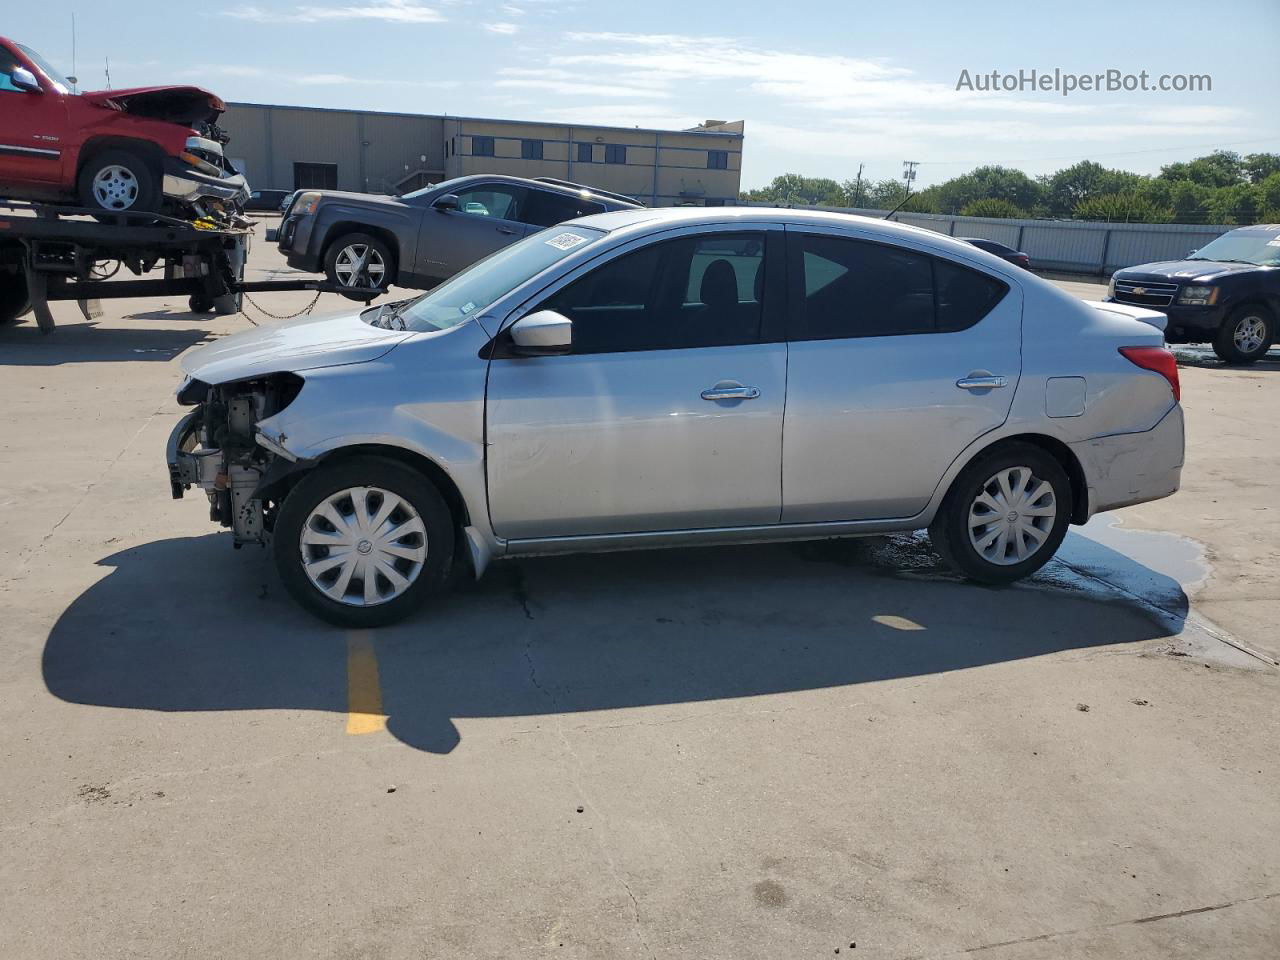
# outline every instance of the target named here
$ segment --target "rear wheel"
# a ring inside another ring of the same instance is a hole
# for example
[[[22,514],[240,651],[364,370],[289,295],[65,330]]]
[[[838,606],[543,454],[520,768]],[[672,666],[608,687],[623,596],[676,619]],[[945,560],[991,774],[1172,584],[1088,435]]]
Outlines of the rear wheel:
[[[322,466],[306,477],[286,496],[273,531],[274,558],[281,578],[292,596],[310,612],[331,623],[351,627],[371,627],[392,623],[408,615],[445,583],[453,559],[454,531],[451,515],[436,487],[420,473],[397,461],[378,457],[357,457]]]
[[[1275,335],[1275,319],[1265,307],[1258,305],[1244,305],[1232,312],[1220,327],[1213,343],[1214,353],[1226,363],[1249,364],[1256,362],[1267,354]]]
[[[24,248],[16,243],[0,246],[0,326],[15,323],[30,310],[30,298],[23,266]]]
[[[393,259],[391,251],[386,243],[377,237],[363,233],[351,233],[340,237],[331,244],[325,256],[325,271],[329,282],[342,287],[371,287],[384,292],[392,281]],[[363,302],[369,298],[369,294],[343,293],[346,297]]]
[[[954,570],[971,579],[994,584],[1011,582],[1035,572],[1053,556],[1064,538],[1073,508],[1070,480],[1056,459],[1038,447],[1024,443],[1011,443],[980,456],[960,473],[953,483],[928,531],[935,549]]]
[[[106,149],[92,156],[82,167],[77,182],[80,203],[85,207],[113,214],[159,212],[162,200],[160,176],[154,164],[135,152],[124,149]]]

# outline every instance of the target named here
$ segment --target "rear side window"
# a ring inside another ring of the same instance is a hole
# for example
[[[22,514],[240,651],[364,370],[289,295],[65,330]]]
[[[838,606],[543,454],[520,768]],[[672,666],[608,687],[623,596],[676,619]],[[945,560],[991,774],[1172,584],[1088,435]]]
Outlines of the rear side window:
[[[615,258],[573,282],[540,306],[567,315],[574,322],[574,354],[584,354],[722,346],[757,342],[764,312],[765,234],[747,232],[709,234],[660,242]]]
[[[601,203],[584,198],[538,190],[531,190],[522,219],[527,223],[542,227],[546,227],[584,216],[605,212],[605,207]]]
[[[790,234],[789,243],[793,309],[790,340],[819,340],[956,331],[971,326],[985,316],[1007,292],[1007,285],[984,275],[914,250],[890,245],[830,236]]]

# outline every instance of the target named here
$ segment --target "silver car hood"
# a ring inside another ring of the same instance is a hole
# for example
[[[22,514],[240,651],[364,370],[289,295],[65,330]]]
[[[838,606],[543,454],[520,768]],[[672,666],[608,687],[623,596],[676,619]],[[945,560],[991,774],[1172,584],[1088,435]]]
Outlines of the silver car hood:
[[[402,341],[413,335],[413,331],[395,331],[373,326],[361,320],[359,313],[342,313],[240,332],[189,352],[181,361],[182,370],[191,377],[209,384],[217,384],[278,372],[291,372],[371,361],[383,356]]]

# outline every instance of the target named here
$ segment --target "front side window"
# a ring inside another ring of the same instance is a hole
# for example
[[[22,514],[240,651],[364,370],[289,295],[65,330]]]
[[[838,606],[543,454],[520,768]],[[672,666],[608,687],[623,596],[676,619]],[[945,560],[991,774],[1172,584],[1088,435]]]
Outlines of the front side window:
[[[52,82],[58,92],[64,94],[70,93],[72,84],[69,79],[65,77],[58,71],[44,58],[35,51],[23,44],[17,44],[17,46],[25,56],[29,58]]]
[[[605,162],[611,164],[626,164],[626,145],[618,144],[607,144],[605,148]]]
[[[0,48],[0,92],[9,92],[24,93],[22,89],[13,83],[11,77],[12,71],[20,65],[14,56],[4,48]]]
[[[521,221],[526,193],[526,189],[519,187],[513,187],[500,184],[483,184],[467,189],[460,190],[456,193],[459,203],[459,211],[468,215],[515,221]]]
[[[589,272],[548,299],[540,308],[554,310],[574,321],[573,354],[586,354],[708,347],[752,343],[759,339],[764,310],[765,236],[763,232],[707,234],[664,241],[622,255]]]
[[[490,157],[494,157],[494,138],[491,136],[474,136],[471,138],[472,152],[472,156]]]
[[[543,160],[544,141],[540,140],[523,139],[522,142],[522,159],[531,160]]]
[[[794,279],[792,297],[794,304],[791,340],[819,340],[956,331],[974,325],[994,307],[1009,289],[1005,284],[986,275],[911,249],[839,237],[801,234],[790,237],[790,274]]]
[[[547,227],[581,217],[604,212],[604,206],[598,202],[571,195],[555,193],[536,189],[530,190],[521,218],[523,222],[541,227]]]

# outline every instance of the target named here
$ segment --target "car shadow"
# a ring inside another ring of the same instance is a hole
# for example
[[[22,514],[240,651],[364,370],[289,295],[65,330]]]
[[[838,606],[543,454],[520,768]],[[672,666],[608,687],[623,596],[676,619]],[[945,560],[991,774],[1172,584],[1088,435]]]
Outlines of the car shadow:
[[[32,319],[28,318],[17,325],[0,327],[0,366],[57,366],[70,363],[151,360],[168,361],[189,348],[214,339],[212,331],[197,326],[171,329],[105,327],[91,322],[60,323],[50,334],[41,334]],[[203,318],[187,315],[196,322]],[[170,313],[164,319],[175,319]]]
[[[1170,624],[1091,586],[1077,590],[1062,569],[1013,588],[982,588],[944,575],[922,536],[786,545],[688,549],[495,563],[480,582],[445,596],[408,622],[364,635],[327,626],[302,613],[281,590],[266,551],[232,552],[226,534],[151,542],[99,560],[112,571],[77,598],[54,624],[43,653],[43,676],[50,693],[71,703],[160,711],[299,709],[346,712],[348,643],[373,643],[389,731],[409,746],[446,754],[460,742],[456,719],[548,715],[742,698],[927,675],[1093,647],[1133,643],[1170,635]],[[1177,633],[1186,614],[1186,597],[1174,581],[1144,568],[1141,577],[1158,593]],[[1095,543],[1091,562],[1121,569],[1135,562]]]

